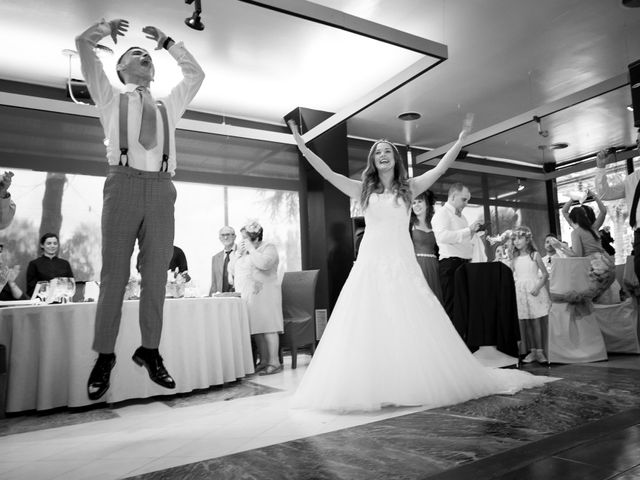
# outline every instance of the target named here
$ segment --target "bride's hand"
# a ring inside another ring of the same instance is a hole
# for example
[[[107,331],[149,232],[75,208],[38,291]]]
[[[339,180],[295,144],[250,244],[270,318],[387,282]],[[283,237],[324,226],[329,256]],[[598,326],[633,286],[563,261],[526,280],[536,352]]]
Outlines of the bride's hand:
[[[462,140],[467,137],[467,136],[472,129],[474,120],[474,114],[472,113],[467,113],[464,120],[462,130],[459,135],[459,140]]]
[[[300,150],[304,151],[306,147],[305,143],[301,136],[299,132],[299,129],[297,125],[294,120],[289,120],[287,123],[292,132],[294,139]]]

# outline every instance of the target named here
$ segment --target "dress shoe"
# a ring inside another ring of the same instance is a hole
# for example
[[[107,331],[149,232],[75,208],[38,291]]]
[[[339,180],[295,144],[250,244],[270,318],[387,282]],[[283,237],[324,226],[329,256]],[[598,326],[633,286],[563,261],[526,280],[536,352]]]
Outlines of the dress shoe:
[[[151,351],[140,346],[133,354],[132,359],[137,365],[142,366],[146,368],[152,381],[165,388],[171,389],[175,389],[175,382],[164,366],[162,357],[155,351]]]
[[[87,385],[87,392],[90,400],[96,400],[102,397],[108,389],[110,385],[110,374],[116,362],[115,355],[100,355],[97,360],[90,374]]]

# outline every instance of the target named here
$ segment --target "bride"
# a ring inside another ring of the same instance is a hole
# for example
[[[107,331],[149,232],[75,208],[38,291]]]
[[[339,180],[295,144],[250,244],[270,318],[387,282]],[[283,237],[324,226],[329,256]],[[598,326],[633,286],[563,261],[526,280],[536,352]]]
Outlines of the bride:
[[[379,139],[371,148],[361,181],[353,180],[333,171],[305,145],[294,121],[288,122],[300,151],[317,171],[340,191],[352,198],[359,200],[365,214],[366,228],[356,261],[338,299],[318,347],[292,401],[294,407],[344,412],[377,410],[385,406],[412,406],[421,405],[431,408],[459,403],[470,399],[498,393],[512,393],[551,381],[549,377],[539,377],[517,370],[498,370],[483,367],[470,352],[457,333],[440,303],[429,287],[415,258],[409,231],[410,210],[413,198],[428,189],[455,160],[472,125],[473,115],[467,115],[459,137],[435,168],[415,178],[408,178],[398,151],[389,141]]]

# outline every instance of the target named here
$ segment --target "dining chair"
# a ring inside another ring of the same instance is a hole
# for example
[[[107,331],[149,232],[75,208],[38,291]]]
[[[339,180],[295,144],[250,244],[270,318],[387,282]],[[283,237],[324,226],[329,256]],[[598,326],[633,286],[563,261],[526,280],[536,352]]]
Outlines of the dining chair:
[[[282,303],[284,322],[284,330],[280,337],[279,357],[281,362],[283,349],[291,350],[292,369],[297,368],[297,350],[302,347],[308,347],[312,355],[315,351],[316,341],[315,310],[315,294],[319,270],[306,270],[284,273],[282,284]]]

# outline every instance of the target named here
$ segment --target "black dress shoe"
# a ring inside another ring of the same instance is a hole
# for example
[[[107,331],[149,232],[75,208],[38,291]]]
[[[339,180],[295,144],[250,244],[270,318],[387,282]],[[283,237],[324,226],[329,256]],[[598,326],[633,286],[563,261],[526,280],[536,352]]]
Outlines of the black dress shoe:
[[[137,365],[142,366],[146,368],[152,381],[165,388],[171,389],[175,389],[175,382],[164,366],[162,357],[155,351],[151,351],[140,346],[133,354],[132,359]]]
[[[115,355],[100,355],[97,360],[90,374],[87,385],[87,392],[90,400],[97,400],[105,394],[110,385],[110,373],[116,362]]]

